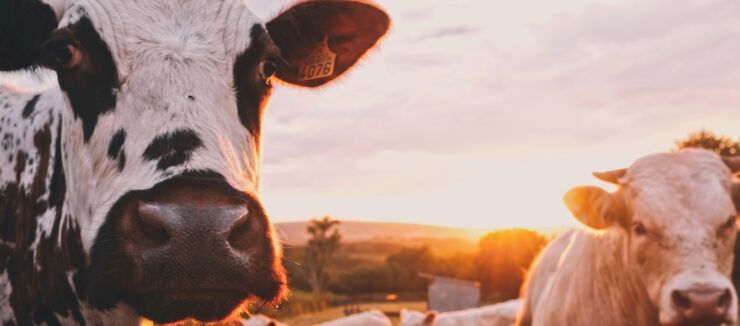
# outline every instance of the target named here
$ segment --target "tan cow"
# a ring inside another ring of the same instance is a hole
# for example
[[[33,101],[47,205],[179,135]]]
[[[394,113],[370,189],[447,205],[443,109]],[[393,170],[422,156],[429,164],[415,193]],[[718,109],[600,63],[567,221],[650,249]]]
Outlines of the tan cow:
[[[737,214],[734,197],[739,197],[731,178],[731,172],[740,170],[740,161],[725,159],[709,151],[693,149],[652,155],[640,159],[627,169],[593,174],[598,178],[618,185],[618,191],[611,193],[592,186],[576,187],[566,194],[565,203],[579,221],[591,229],[568,232],[548,246],[532,268],[524,292],[525,303],[516,325],[604,325],[711,325],[734,324],[737,318],[737,295],[729,278],[732,268]]]

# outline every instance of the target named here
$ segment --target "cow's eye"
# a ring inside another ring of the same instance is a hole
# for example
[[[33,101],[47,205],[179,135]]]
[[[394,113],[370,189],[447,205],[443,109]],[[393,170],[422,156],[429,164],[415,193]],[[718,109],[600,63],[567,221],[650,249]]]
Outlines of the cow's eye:
[[[642,223],[638,222],[634,222],[632,225],[632,231],[635,235],[640,236],[641,236],[645,235],[647,231],[646,230],[645,226]]]
[[[262,72],[265,79],[269,79],[271,77],[276,73],[277,69],[277,65],[274,60],[268,59],[262,63]]]
[[[54,44],[51,49],[51,54],[55,62],[56,66],[61,68],[66,69],[72,68],[76,66],[80,63],[82,57],[80,51],[70,43],[60,42],[61,43]]]

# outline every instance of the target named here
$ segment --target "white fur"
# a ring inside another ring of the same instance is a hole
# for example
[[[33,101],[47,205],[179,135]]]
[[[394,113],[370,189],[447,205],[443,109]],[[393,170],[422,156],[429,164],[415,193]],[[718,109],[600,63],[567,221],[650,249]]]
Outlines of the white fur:
[[[425,324],[424,321],[429,313],[425,313],[403,309],[401,312],[401,326],[455,326],[459,325],[484,326],[509,326],[513,325],[518,311],[522,305],[522,300],[518,299],[514,299],[502,303],[458,311],[442,313],[437,314],[432,323]]]
[[[319,324],[316,326],[390,326],[392,325],[388,317],[382,312],[378,310],[371,310],[365,312],[354,314],[341,318]]]
[[[620,181],[621,186],[615,196],[627,202],[633,211],[627,223],[643,223],[652,235],[638,237],[616,223],[607,229],[600,232],[577,230],[567,233],[551,243],[534,265],[528,277],[524,298],[527,303],[517,322],[521,325],[654,325],[659,322],[668,325],[676,322],[677,314],[670,302],[670,295],[674,289],[687,289],[697,285],[731,290],[732,298],[728,317],[734,320],[737,315],[737,296],[729,279],[732,267],[734,237],[734,229],[724,233],[718,232],[720,226],[736,213],[731,196],[731,181],[730,171],[716,154],[703,150],[684,150],[680,152],[650,155],[635,162]]]
[[[263,315],[253,315],[248,319],[243,321],[242,324],[244,326],[266,326],[270,324],[270,322],[273,322],[275,326],[287,326],[287,325],[278,321]]]

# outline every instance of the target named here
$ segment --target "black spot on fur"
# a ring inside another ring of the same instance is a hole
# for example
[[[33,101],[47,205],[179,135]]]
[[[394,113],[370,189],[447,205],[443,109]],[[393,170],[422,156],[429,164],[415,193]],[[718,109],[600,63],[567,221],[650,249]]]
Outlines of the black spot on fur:
[[[51,7],[37,0],[2,0],[0,4],[0,71],[17,70],[31,67],[37,65],[38,49],[57,25],[57,19]]]
[[[126,156],[124,151],[121,151],[121,152],[118,158],[118,166],[117,166],[119,171],[123,171],[123,170],[125,167],[126,160]]]
[[[112,137],[109,143],[108,152],[107,154],[109,158],[114,160],[117,159],[120,153],[126,137],[126,133],[124,129],[119,129]]]
[[[187,129],[180,129],[172,132],[163,134],[156,136],[152,142],[148,145],[143,154],[143,158],[149,161],[158,160],[157,167],[158,170],[164,170],[170,167],[179,165],[188,161],[194,151],[203,145],[201,140],[193,130]]]
[[[250,132],[255,138],[257,144],[259,145],[262,115],[266,102],[270,95],[272,88],[267,81],[261,80],[258,76],[261,62],[276,53],[269,51],[277,51],[264,28],[258,24],[254,24],[251,30],[251,45],[240,55],[236,59],[233,72],[237,98],[238,114],[241,122]]]
[[[27,102],[22,112],[22,117],[24,118],[28,118],[34,110],[36,105],[40,97],[40,95],[35,95],[32,99]]]
[[[15,139],[14,135],[8,132],[6,132],[3,136],[1,141],[0,142],[4,151],[8,151],[13,144]]]
[[[56,131],[56,138],[52,152],[52,132],[49,124],[33,135],[33,145],[38,156],[34,156],[35,167],[32,171],[26,164],[31,159],[26,152],[20,150],[15,154],[17,158],[14,169],[16,179],[4,184],[0,185],[0,239],[4,245],[0,247],[0,273],[6,270],[12,291],[8,302],[13,310],[15,319],[11,324],[27,325],[34,324],[60,325],[59,316],[70,318],[79,324],[84,324],[78,300],[67,278],[67,273],[83,267],[86,261],[86,257],[82,244],[80,231],[71,217],[62,218],[62,203],[64,199],[64,178],[61,166],[60,126]],[[37,235],[37,222],[39,217],[51,209],[55,213],[50,234]],[[32,173],[30,185],[26,187],[21,177],[25,173]],[[48,203],[43,198],[49,190]],[[32,251],[32,246],[37,240],[38,246]],[[49,171],[53,175],[49,179]]]
[[[88,142],[95,129],[99,116],[114,109],[116,101],[116,93],[119,86],[117,72],[110,50],[94,28],[90,20],[86,17],[82,17],[78,22],[59,33],[71,33],[80,45],[80,49],[84,54],[83,61],[79,67],[68,70],[56,69],[60,87],[65,90],[70,100],[75,117],[80,118],[82,122],[84,141]]]
[[[42,277],[39,283],[40,295],[45,299],[39,303],[39,310],[51,312],[67,317],[72,317],[76,322],[84,325],[84,320],[81,314],[78,300],[73,290],[73,285],[68,282],[66,271],[82,269],[87,261],[81,239],[80,229],[71,222],[72,217],[68,216],[63,221],[60,208],[58,208],[51,234],[47,237],[42,237],[37,250],[37,259],[42,269],[38,272]],[[54,317],[53,313],[46,316]],[[58,244],[58,238],[62,238]]]
[[[66,192],[66,181],[62,163],[62,152],[61,145],[62,141],[61,132],[61,123],[58,123],[57,134],[55,149],[54,164],[50,182],[48,203],[50,208],[55,207],[61,208]]]
[[[78,323],[84,323],[78,301],[67,279],[67,272],[82,267],[86,261],[79,230],[73,223],[62,223],[62,205],[54,207],[54,224],[50,233],[41,237],[35,251],[30,249],[36,238],[37,218],[51,208],[43,198],[47,190],[48,173],[52,160],[51,131],[48,125],[33,136],[33,144],[38,154],[35,165],[30,167],[34,172],[29,188],[22,186],[21,174],[29,168],[25,165],[28,160],[26,152],[18,151],[15,168],[16,180],[0,187],[0,240],[14,245],[0,247],[0,271],[7,271],[12,291],[9,302],[15,316],[15,323],[26,325],[33,323],[55,325],[59,324],[58,315],[73,319]],[[58,187],[57,193],[49,198],[61,203],[65,192]],[[57,144],[53,155],[60,155],[60,148]],[[57,170],[57,157],[54,157],[54,166],[52,170]],[[60,175],[56,180],[64,180]]]

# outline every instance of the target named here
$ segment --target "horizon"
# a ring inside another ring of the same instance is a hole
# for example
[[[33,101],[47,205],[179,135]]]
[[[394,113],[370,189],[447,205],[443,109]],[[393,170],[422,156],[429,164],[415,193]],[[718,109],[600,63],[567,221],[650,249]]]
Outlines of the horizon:
[[[578,185],[596,185],[614,189],[590,176],[593,171],[623,168],[644,155],[672,150],[675,141],[702,129],[736,138],[740,136],[733,127],[740,122],[740,89],[740,69],[733,69],[740,46],[740,3],[727,0],[710,0],[701,2],[574,0],[552,3],[529,0],[518,3],[479,0],[462,3],[450,0],[411,1],[378,0],[393,19],[391,30],[380,45],[356,68],[334,85],[316,91],[278,85],[264,118],[261,200],[273,222],[307,220],[325,215],[343,219],[410,223],[493,230],[518,227],[531,229],[569,227],[578,224],[561,201],[567,190]],[[250,0],[255,13],[264,18],[271,17],[293,1]],[[3,80],[26,86],[35,84],[16,74],[4,74]]]
[[[511,227],[490,229],[474,228],[434,224],[398,222],[394,221],[366,220],[349,220],[338,218],[332,218],[340,223],[337,229],[342,236],[342,241],[352,243],[356,242],[398,240],[451,239],[461,239],[471,243],[477,243],[483,238],[495,232],[503,231],[528,230],[549,238],[556,236],[570,229],[581,227],[579,226],[543,227],[530,228],[522,227]],[[301,245],[306,244],[298,240],[308,240],[310,234],[304,229],[288,231],[284,227],[289,225],[302,226],[308,226],[312,220],[294,220],[273,222],[276,227],[276,231],[280,238],[287,243],[294,245]],[[381,235],[368,233],[374,225],[378,227],[400,227],[413,228],[413,234],[403,233],[385,233]],[[360,236],[354,228],[363,227],[363,231]],[[341,229],[350,227],[349,235]]]

